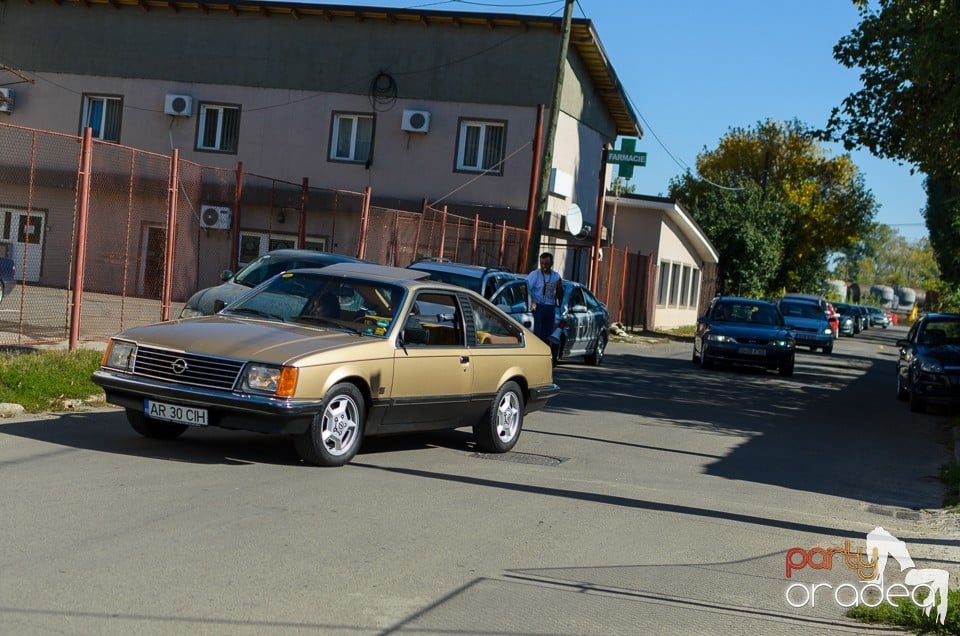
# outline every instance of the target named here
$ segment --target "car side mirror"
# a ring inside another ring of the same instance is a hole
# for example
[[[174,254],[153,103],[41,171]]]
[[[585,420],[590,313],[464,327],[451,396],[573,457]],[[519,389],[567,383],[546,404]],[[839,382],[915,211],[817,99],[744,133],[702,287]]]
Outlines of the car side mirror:
[[[900,339],[902,340],[897,340],[896,345],[897,347],[904,348],[911,346],[911,344],[909,340],[905,339]]]
[[[225,301],[220,299],[216,299],[213,303],[213,307],[214,313],[220,312],[226,305]]]
[[[232,279],[234,275],[232,271],[228,270],[223,270],[220,275],[220,279],[225,282],[230,280]]]

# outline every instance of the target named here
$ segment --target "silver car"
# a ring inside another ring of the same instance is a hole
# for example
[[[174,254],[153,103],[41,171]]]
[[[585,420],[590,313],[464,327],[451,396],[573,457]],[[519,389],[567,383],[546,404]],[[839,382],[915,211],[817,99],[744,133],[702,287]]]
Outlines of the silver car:
[[[564,280],[563,285],[564,296],[562,302],[556,309],[555,329],[550,339],[555,362],[571,356],[582,355],[586,363],[594,366],[599,365],[602,361],[609,336],[609,314],[605,304],[600,301],[582,284]]]

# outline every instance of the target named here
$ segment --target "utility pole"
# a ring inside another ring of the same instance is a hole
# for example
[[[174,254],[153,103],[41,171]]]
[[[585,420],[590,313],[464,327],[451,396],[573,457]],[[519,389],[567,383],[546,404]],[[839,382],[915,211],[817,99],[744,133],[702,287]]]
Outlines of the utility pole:
[[[556,69],[556,74],[547,131],[545,136],[535,210],[529,244],[532,249],[528,249],[526,270],[531,271],[537,267],[543,226],[543,219],[546,212],[556,132],[558,123],[561,97],[571,30],[573,9],[575,0],[566,0],[561,30],[561,40]]]

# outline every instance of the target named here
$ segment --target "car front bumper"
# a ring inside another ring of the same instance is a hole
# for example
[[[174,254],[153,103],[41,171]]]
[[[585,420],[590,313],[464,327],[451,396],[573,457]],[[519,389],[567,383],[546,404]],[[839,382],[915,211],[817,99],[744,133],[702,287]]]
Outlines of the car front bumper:
[[[810,332],[795,331],[795,341],[797,346],[806,346],[827,347],[831,346],[833,342],[833,338],[832,334],[826,334]]]
[[[737,343],[726,343],[708,342],[700,354],[706,355],[709,360],[734,364],[761,366],[768,368],[776,368],[782,363],[788,361],[795,351],[794,347],[772,347],[768,345],[745,345]]]
[[[104,389],[107,403],[143,412],[145,399],[162,400],[180,405],[207,409],[209,413],[209,426],[274,434],[293,434],[305,432],[321,406],[321,402],[312,400],[287,400],[252,394],[219,391],[141,378],[103,368],[93,372],[92,381]]]

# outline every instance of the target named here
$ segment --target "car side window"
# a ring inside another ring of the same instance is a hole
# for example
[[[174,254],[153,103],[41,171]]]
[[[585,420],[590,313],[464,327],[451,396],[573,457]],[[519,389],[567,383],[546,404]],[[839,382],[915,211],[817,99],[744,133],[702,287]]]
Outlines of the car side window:
[[[522,333],[519,327],[512,321],[506,319],[475,299],[470,299],[471,306],[476,327],[476,344],[482,347],[493,346],[519,345],[522,341]]]
[[[585,303],[581,289],[582,288],[576,287],[571,291],[569,302],[569,306],[584,305]]]
[[[583,296],[587,307],[592,310],[599,308],[599,301],[589,292],[583,289]]]
[[[435,292],[420,292],[412,305],[415,309],[404,320],[404,346],[453,347],[465,347],[463,319],[456,296],[452,294]]]

